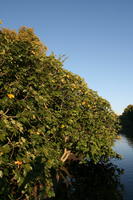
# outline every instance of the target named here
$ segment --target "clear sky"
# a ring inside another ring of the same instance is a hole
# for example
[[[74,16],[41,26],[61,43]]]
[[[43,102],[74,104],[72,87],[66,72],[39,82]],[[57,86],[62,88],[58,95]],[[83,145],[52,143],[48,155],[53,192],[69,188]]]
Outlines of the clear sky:
[[[48,53],[52,51],[57,55],[65,54],[68,57],[63,67],[79,75],[84,78],[90,88],[98,92],[98,94],[108,100],[111,104],[112,108],[119,115],[128,104],[133,104],[133,0],[0,0],[0,18],[3,22],[2,26],[18,30],[19,27],[23,25],[34,28],[35,32],[46,45],[49,49]]]

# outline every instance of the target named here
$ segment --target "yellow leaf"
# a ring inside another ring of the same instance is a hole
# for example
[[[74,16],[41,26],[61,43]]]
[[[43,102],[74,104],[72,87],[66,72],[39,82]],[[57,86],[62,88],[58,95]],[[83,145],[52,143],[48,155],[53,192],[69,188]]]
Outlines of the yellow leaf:
[[[64,83],[66,81],[63,79],[61,79],[61,82]]]
[[[22,161],[15,161],[15,164],[18,165],[22,165]]]
[[[76,88],[76,85],[74,84],[71,85],[72,88]]]
[[[34,51],[30,51],[33,52],[31,53],[35,55],[35,52]]]
[[[8,98],[13,99],[11,98],[15,98],[16,97],[12,94],[7,94]]]
[[[82,101],[82,105],[85,105],[86,104],[85,100],[83,103]]]

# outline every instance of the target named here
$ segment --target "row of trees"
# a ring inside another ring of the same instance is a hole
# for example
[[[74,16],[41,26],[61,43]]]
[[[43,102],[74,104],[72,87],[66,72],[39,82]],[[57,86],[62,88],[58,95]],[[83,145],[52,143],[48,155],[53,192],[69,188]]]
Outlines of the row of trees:
[[[121,116],[120,115],[121,129],[121,133],[122,133],[132,138],[133,138],[133,105],[128,105],[125,109]]]
[[[0,195],[1,199],[12,200],[44,199],[55,195],[55,187],[60,179],[64,180],[65,184],[69,184],[68,178],[70,174],[66,167],[74,160],[80,163],[87,163],[90,161],[94,163],[101,163],[106,161],[112,157],[117,157],[116,153],[111,149],[116,136],[118,129],[117,117],[111,109],[110,105],[106,100],[102,98],[94,91],[88,88],[84,80],[78,76],[64,69],[62,61],[53,54],[47,55],[47,47],[42,44],[31,28],[22,27],[18,32],[3,28],[0,31],[0,122]]]

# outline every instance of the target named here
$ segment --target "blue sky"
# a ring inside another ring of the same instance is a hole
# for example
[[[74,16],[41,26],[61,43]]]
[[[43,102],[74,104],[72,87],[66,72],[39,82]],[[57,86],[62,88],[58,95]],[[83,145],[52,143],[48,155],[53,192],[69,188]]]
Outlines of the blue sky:
[[[49,49],[48,54],[52,51],[57,55],[65,54],[67,58],[63,67],[79,75],[84,78],[90,88],[98,92],[98,94],[108,100],[111,104],[112,108],[119,115],[128,104],[133,104],[133,0],[24,0],[20,1],[16,0],[0,0],[0,5],[1,9],[0,14],[0,18],[3,22],[2,26],[18,30],[19,27],[23,25],[34,28],[35,32],[46,45]]]

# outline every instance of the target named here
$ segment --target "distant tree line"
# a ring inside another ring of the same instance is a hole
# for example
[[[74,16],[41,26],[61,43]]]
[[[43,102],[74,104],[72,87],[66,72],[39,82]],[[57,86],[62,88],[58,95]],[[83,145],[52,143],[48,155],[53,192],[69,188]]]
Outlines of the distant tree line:
[[[133,105],[128,105],[125,109],[121,116],[120,117],[121,128],[120,132],[126,135],[129,135],[133,137]]]

